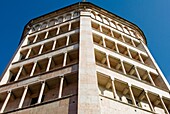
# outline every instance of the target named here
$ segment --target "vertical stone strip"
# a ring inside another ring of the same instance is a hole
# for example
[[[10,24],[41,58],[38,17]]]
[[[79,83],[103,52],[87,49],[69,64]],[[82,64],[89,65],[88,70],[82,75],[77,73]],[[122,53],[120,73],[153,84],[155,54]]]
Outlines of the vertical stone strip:
[[[97,79],[96,68],[94,51],[94,47],[93,43],[92,34],[91,21],[90,12],[86,11],[81,11],[80,14],[80,35],[79,54],[79,76],[78,95],[78,114],[101,114],[100,106],[98,89],[97,84]]]

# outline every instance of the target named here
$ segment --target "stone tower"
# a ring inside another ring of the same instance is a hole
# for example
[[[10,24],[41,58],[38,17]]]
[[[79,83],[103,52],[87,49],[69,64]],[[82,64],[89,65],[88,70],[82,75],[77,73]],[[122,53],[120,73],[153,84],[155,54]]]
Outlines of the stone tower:
[[[138,26],[124,19],[93,4],[86,2],[80,2],[36,18],[31,20],[25,27],[22,35],[20,44],[16,52],[3,73],[0,84],[0,113],[17,114],[151,114],[155,113],[162,114],[170,114],[170,86],[155,61],[148,49],[146,39],[143,33]]]

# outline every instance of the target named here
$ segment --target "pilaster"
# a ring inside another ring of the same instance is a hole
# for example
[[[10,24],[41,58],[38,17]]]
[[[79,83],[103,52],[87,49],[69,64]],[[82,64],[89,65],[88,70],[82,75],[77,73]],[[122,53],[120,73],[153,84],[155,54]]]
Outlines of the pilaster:
[[[94,49],[92,35],[91,21],[90,12],[85,10],[80,12],[80,35],[79,54],[79,76],[78,95],[78,114],[101,114],[99,98],[97,83],[96,65],[95,62]]]

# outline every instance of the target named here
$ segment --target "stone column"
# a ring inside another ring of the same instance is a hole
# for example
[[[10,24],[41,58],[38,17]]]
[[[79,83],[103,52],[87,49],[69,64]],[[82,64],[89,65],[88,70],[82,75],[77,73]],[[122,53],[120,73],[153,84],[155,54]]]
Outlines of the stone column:
[[[114,82],[115,82],[115,79],[113,77],[112,82],[112,89],[114,97],[116,100],[119,100],[119,96],[117,94]]]
[[[68,29],[69,32],[71,30],[71,26],[72,26],[70,21]]]
[[[46,39],[48,37],[49,31],[47,31],[44,39]]]
[[[134,66],[134,68],[136,72],[138,79],[141,80],[141,78],[138,71],[136,66]]]
[[[30,48],[25,58],[26,60],[28,58],[30,54],[32,49]]]
[[[48,63],[46,70],[47,73],[50,69],[51,64],[52,60],[52,57],[50,57]]]
[[[133,40],[131,40],[132,42],[132,44],[135,48],[136,46]]]
[[[167,113],[165,114],[169,114],[169,113],[168,109],[167,109],[165,104],[161,96],[159,96],[160,100],[165,112]]]
[[[38,36],[38,33],[35,37],[34,41],[33,42],[34,44],[37,40]]]
[[[38,62],[34,62],[34,63],[30,76],[33,76],[37,63]]]
[[[53,44],[52,50],[55,50],[56,45],[57,41],[55,40]]]
[[[19,106],[18,108],[22,108],[24,101],[28,91],[28,86],[26,86],[25,88],[24,86],[24,91],[20,101]]]
[[[70,36],[67,36],[66,46],[70,45],[69,44]]]
[[[43,81],[41,87],[40,94],[39,92],[38,102],[36,103],[41,103],[44,91],[45,87],[45,81]]]
[[[8,102],[9,102],[12,92],[10,91],[8,91],[8,94],[2,106],[0,113],[3,113],[6,107]]]
[[[123,36],[124,35],[121,35],[122,41],[125,42],[125,40]]]
[[[106,60],[109,68],[111,68],[109,59],[109,55],[107,53],[106,56]]]
[[[155,84],[149,72],[147,72],[149,79],[150,80],[152,85],[155,86]]]
[[[103,26],[99,25],[99,31],[102,32],[103,32],[102,27]]]
[[[56,35],[58,35],[60,31],[60,27],[58,27],[57,30]]]
[[[115,47],[117,52],[119,53],[119,51],[117,43],[115,43]]]
[[[126,74],[126,71],[122,60],[120,60],[122,68],[124,74]]]
[[[129,48],[127,48],[127,51],[130,58],[132,58]]]
[[[64,55],[63,67],[66,66],[67,58],[67,52],[65,52]]]
[[[60,76],[60,84],[59,91],[58,98],[61,98],[63,89],[64,85],[63,87],[64,80],[64,76]]]
[[[130,95],[132,99],[132,101],[135,106],[137,106],[136,103],[136,102],[132,89],[130,84],[128,84]]]
[[[144,63],[143,58],[142,60],[141,54],[139,54],[139,58],[142,63]]]
[[[102,37],[103,47],[106,47],[105,38]]]
[[[41,54],[44,47],[43,43],[41,46],[38,54]]]
[[[23,66],[21,66],[19,70],[15,79],[16,82],[18,80],[23,68]]]
[[[151,111],[155,111],[154,110],[153,106],[149,98],[147,91],[145,91],[145,95],[150,107]]]

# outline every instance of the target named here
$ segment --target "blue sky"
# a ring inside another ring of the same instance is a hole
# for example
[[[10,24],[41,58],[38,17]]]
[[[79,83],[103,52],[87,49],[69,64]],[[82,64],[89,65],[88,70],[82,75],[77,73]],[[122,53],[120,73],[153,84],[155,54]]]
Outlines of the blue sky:
[[[123,18],[139,26],[143,31],[147,39],[148,47],[159,66],[170,83],[170,26],[170,0],[88,0],[88,2],[91,2]],[[1,24],[0,31],[1,42],[0,47],[0,73],[1,75],[8,63],[12,57],[18,45],[19,41],[21,37],[24,26],[27,22],[33,18],[40,16],[47,13],[77,2],[80,2],[81,0],[53,0],[1,0],[0,7],[0,26]]]

